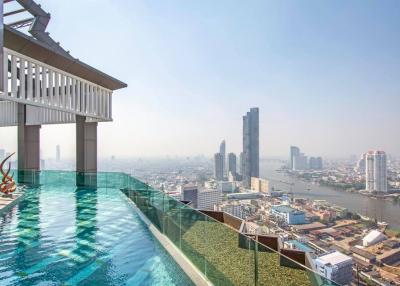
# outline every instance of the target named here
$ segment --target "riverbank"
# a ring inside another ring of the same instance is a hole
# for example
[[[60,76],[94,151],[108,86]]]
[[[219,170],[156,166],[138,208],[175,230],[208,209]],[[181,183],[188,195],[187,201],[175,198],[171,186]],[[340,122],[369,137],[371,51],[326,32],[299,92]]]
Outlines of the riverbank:
[[[287,175],[276,170],[282,166],[283,163],[266,161],[262,161],[260,164],[260,176],[270,180],[270,185],[282,190],[293,193],[295,197],[301,197],[313,200],[325,200],[330,203],[346,208],[353,213],[358,213],[377,221],[384,221],[388,223],[390,228],[395,229],[400,229],[400,206],[398,203],[391,200],[382,200],[362,195],[357,192],[348,192],[336,189],[326,186],[320,186],[317,184],[312,184]]]

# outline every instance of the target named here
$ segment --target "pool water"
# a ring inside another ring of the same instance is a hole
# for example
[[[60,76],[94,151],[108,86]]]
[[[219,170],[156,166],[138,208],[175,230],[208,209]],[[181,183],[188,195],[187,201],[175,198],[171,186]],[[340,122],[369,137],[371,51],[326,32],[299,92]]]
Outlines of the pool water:
[[[136,210],[132,208],[118,189],[100,188],[93,190],[78,189],[57,184],[50,184],[35,188],[27,189],[24,199],[10,210],[0,215],[0,285],[186,285],[194,285],[191,281],[152,235],[139,217]]]

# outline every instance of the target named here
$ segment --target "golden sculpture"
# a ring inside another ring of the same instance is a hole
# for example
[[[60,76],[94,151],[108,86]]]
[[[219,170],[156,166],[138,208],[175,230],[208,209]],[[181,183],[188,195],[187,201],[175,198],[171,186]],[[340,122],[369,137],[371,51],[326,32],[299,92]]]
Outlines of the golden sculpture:
[[[3,160],[0,165],[0,171],[3,176],[2,180],[0,184],[0,192],[6,195],[10,195],[15,191],[17,186],[16,185],[15,181],[13,179],[13,175],[9,176],[10,171],[11,167],[11,163],[9,161],[9,164],[7,172],[4,172],[3,167],[3,166],[8,159],[16,153],[12,153]]]

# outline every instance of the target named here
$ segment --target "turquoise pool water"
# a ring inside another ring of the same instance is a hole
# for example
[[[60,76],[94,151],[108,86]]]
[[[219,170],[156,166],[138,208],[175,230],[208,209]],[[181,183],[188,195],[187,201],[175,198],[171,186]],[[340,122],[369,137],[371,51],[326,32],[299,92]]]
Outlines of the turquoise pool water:
[[[27,189],[24,199],[10,210],[0,215],[0,285],[193,285],[191,281],[162,247],[143,224],[135,210],[129,205],[124,196],[118,189],[100,188],[93,190],[78,189],[57,184],[47,184],[40,187]]]

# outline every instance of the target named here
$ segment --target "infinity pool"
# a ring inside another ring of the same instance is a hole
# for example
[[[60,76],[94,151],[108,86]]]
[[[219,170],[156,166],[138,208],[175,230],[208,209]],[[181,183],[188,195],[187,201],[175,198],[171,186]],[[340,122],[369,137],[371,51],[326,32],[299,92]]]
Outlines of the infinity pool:
[[[93,190],[78,189],[74,187],[67,187],[60,184],[47,184],[41,187],[27,189],[24,199],[10,210],[0,215],[0,285],[164,285],[193,285],[191,281],[152,235],[133,208],[129,205],[124,196],[118,189],[100,188]]]

